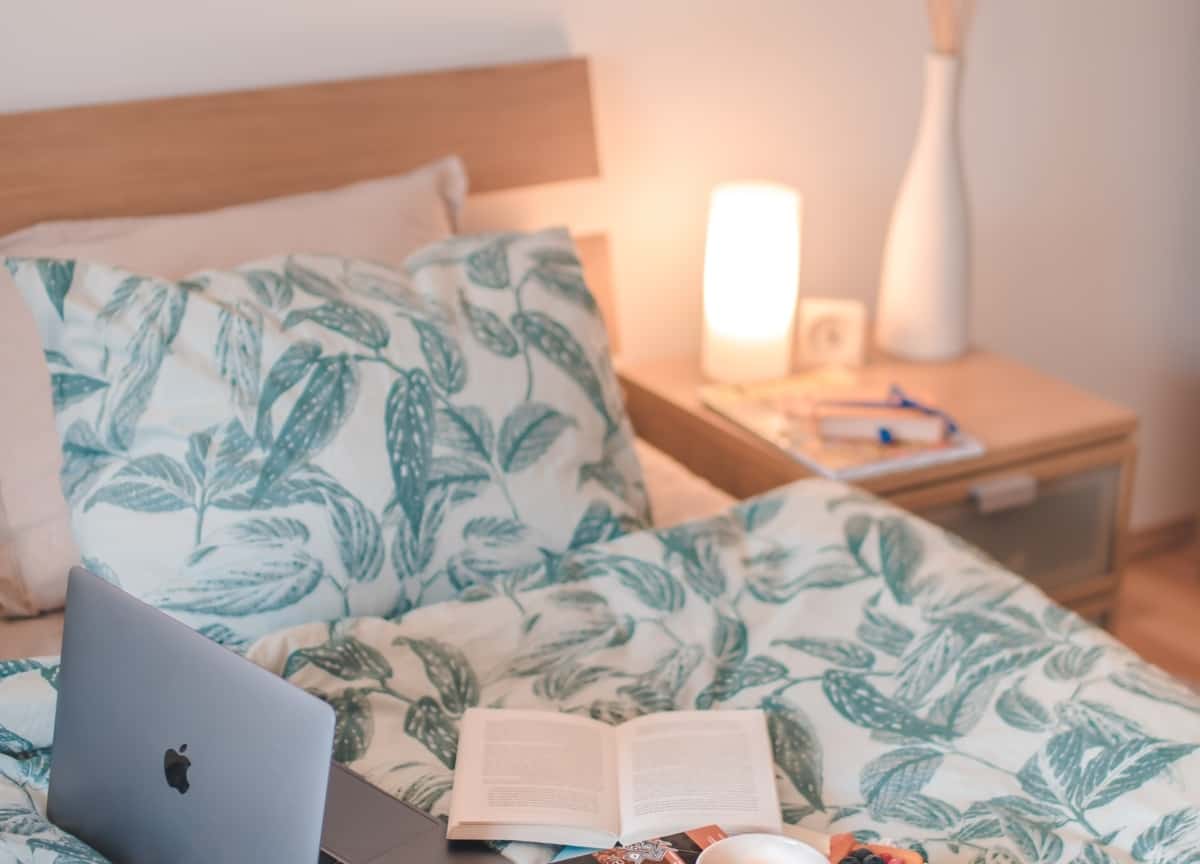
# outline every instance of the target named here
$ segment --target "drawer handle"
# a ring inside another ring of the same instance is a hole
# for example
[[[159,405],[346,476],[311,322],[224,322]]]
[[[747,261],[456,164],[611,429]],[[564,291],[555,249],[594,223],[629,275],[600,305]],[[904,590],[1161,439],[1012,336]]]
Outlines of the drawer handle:
[[[980,482],[970,488],[970,497],[980,514],[988,514],[1025,507],[1037,500],[1037,478],[1027,474],[1010,474]]]

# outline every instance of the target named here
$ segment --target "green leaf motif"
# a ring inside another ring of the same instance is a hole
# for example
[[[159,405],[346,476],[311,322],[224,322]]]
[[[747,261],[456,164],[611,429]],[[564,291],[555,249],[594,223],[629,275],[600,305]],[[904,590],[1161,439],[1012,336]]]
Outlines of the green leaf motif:
[[[848,549],[854,557],[858,560],[867,535],[874,524],[875,520],[864,514],[854,514],[846,519],[843,525],[843,533]]]
[[[126,465],[94,493],[83,509],[88,511],[98,504],[104,503],[139,512],[158,513],[190,509],[193,505],[196,488],[192,477],[183,465],[166,455],[154,454],[136,459]]]
[[[386,440],[396,499],[414,533],[419,535],[425,507],[425,498],[430,478],[435,428],[433,392],[428,375],[422,370],[411,370],[407,374],[397,377],[389,392],[385,409]]]
[[[486,461],[490,461],[494,442],[494,427],[488,415],[482,408],[475,406],[456,407],[445,404],[438,404],[436,414],[436,440],[438,444]]]
[[[1001,695],[996,705],[997,714],[1010,726],[1028,732],[1045,732],[1051,725],[1051,717],[1049,712],[1035,699],[1024,692],[1021,688],[1021,681],[1017,681]]]
[[[341,295],[340,289],[329,279],[320,273],[299,263],[290,256],[285,263],[284,276],[288,286],[293,286],[313,296],[329,300],[337,300]]]
[[[277,399],[298,383],[305,377],[321,355],[322,347],[318,342],[311,340],[303,340],[291,344],[276,361],[273,365],[262,388],[257,410],[255,437],[264,449],[270,449],[274,438],[272,429],[271,410]]]
[[[1112,675],[1110,679],[1115,685],[1127,691],[1166,705],[1170,705],[1200,715],[1200,695],[1186,685],[1151,666],[1141,662],[1133,662],[1128,664],[1120,671]]]
[[[412,639],[401,637],[393,641],[392,645],[406,645],[422,660],[426,675],[438,692],[443,705],[450,714],[460,715],[468,708],[476,706],[479,702],[480,690],[475,672],[464,654],[455,646],[432,639]]]
[[[34,749],[33,743],[3,726],[0,726],[0,755],[18,757]]]
[[[946,737],[947,733],[945,727],[925,721],[885,696],[863,675],[830,669],[824,672],[822,679],[822,688],[831,705],[853,724],[871,729],[923,740]]]
[[[287,308],[292,302],[294,294],[291,284],[278,273],[268,270],[246,270],[241,273],[246,280],[256,301],[262,306],[275,311],[281,311]]]
[[[684,577],[689,587],[703,598],[707,602],[711,602],[725,593],[728,582],[717,541],[711,537],[704,536],[695,538],[693,547],[683,559]]]
[[[262,315],[254,304],[240,300],[234,307],[223,305],[220,311],[218,329],[214,351],[214,358],[219,376],[228,385],[231,405],[247,432],[252,432],[258,410],[262,346]]]
[[[468,255],[466,259],[466,272],[469,279],[476,285],[493,290],[503,290],[509,286],[510,278],[507,249],[509,244],[508,238],[500,237]]]
[[[591,481],[598,483],[601,487],[624,499],[628,491],[628,483],[625,475],[610,456],[605,455],[601,460],[585,463],[581,466],[578,479],[579,486]]]
[[[788,566],[790,556],[785,556],[781,562],[771,558],[745,561],[749,569],[746,574],[746,585],[751,594],[761,602],[781,605],[791,602],[799,593],[809,590],[834,589],[870,578],[871,574],[847,557],[841,556],[818,562],[796,574],[794,567]]]
[[[571,570],[574,579],[589,580],[612,574],[616,576],[621,584],[635,593],[643,604],[652,609],[663,612],[676,612],[685,605],[686,596],[683,588],[670,572],[657,564],[634,557],[605,553],[593,553],[585,552],[572,560],[565,568]]]
[[[678,646],[656,659],[651,665],[648,671],[638,676],[633,683],[618,688],[618,694],[632,699],[638,707],[639,711],[648,713],[673,710],[678,707],[677,700],[678,694],[703,659],[703,650],[697,645]]]
[[[523,335],[528,344],[575,381],[604,420],[607,433],[612,434],[617,431],[617,425],[609,413],[605,400],[602,384],[587,356],[583,347],[564,325],[541,312],[531,311],[515,314],[511,320],[517,331]]]
[[[847,668],[868,669],[874,665],[875,655],[870,651],[849,640],[805,638],[773,640],[771,644],[781,644]]]
[[[40,259],[35,264],[48,298],[58,314],[60,320],[64,320],[64,305],[66,296],[74,279],[75,267],[75,261],[61,260]]]
[[[375,648],[352,637],[338,637],[321,645],[294,651],[288,657],[282,674],[283,678],[290,678],[301,669],[311,665],[334,677],[347,681],[353,681],[365,678],[384,680],[391,678],[393,673],[392,668],[383,654]]]
[[[823,773],[823,751],[815,728],[805,713],[798,707],[775,695],[763,700],[761,707],[766,713],[769,736],[771,740],[774,760],[778,768],[789,778],[797,792],[818,811],[825,811],[825,805],[822,799]]]
[[[372,350],[380,350],[387,346],[390,339],[390,331],[382,319],[373,312],[341,301],[337,301],[308,309],[290,311],[284,319],[283,330],[289,330],[304,322],[311,322],[341,335]]]
[[[28,671],[42,668],[40,662],[32,659],[15,659],[11,660],[0,660],[0,680]]]
[[[295,520],[271,517],[252,520],[233,526],[216,542],[201,546],[190,556],[180,579],[147,601],[162,608],[174,611],[241,617],[277,610],[295,604],[313,592],[324,576],[321,562],[301,548],[308,535],[302,523]]]
[[[1091,700],[1074,699],[1069,701],[1064,701],[1055,706],[1055,712],[1060,723],[1069,728],[1080,731],[1089,745],[1110,746],[1120,744],[1130,740],[1149,737],[1141,726],[1108,706]]]
[[[945,831],[957,825],[961,819],[961,813],[948,802],[919,793],[894,801],[886,810],[885,818],[895,821],[899,821],[929,831]]]
[[[81,419],[73,422],[64,435],[62,448],[63,458],[60,479],[64,494],[73,505],[92,488],[100,477],[116,458],[100,440],[87,421]]]
[[[448,768],[454,769],[457,749],[458,731],[451,718],[447,716],[440,705],[430,697],[423,697],[410,705],[405,718],[404,732],[421,743]]]
[[[748,633],[746,625],[739,619],[718,614],[716,626],[713,631],[711,643],[712,654],[719,668],[736,666],[744,661],[748,652]]]
[[[328,506],[337,540],[339,556],[349,578],[356,583],[374,582],[380,575],[384,559],[384,550],[379,520],[356,497],[343,490],[342,494],[330,496]]]
[[[733,513],[745,531],[753,532],[763,527],[777,516],[782,510],[786,501],[785,497],[780,495],[761,497],[735,506]]]
[[[726,701],[746,689],[759,686],[781,680],[787,676],[788,670],[781,662],[765,655],[756,655],[739,664],[718,668],[711,683],[701,690],[695,701],[696,709],[707,710],[718,702]]]
[[[252,640],[238,633],[223,623],[212,623],[199,628],[197,632],[209,639],[238,653],[243,653],[252,645]]]
[[[575,422],[551,406],[535,402],[525,402],[516,406],[501,424],[497,454],[500,466],[506,473],[517,473],[534,465],[553,445],[566,428]]]
[[[521,351],[516,337],[500,317],[486,307],[469,302],[464,293],[460,292],[459,299],[470,330],[477,342],[488,351],[502,358],[513,358]]]
[[[52,373],[51,378],[51,387],[54,410],[60,412],[71,405],[83,400],[95,393],[109,387],[109,382],[80,373]]]
[[[963,736],[969,733],[984,717],[1000,681],[1000,675],[965,678],[936,700],[928,715],[928,721],[945,726],[949,734],[956,736]]]
[[[868,605],[863,608],[863,620],[855,631],[860,641],[892,657],[902,656],[915,635],[907,626]]]
[[[1086,677],[1094,667],[1097,661],[1103,656],[1104,648],[1098,645],[1087,648],[1076,646],[1067,646],[1053,654],[1045,663],[1045,674],[1053,680],[1064,681]]]
[[[530,256],[535,263],[530,273],[541,286],[549,292],[593,314],[597,313],[598,309],[596,301],[586,285],[581,263],[573,253],[567,250],[550,248],[531,251]]]
[[[1074,800],[1078,807],[1084,811],[1103,806],[1136,789],[1158,776],[1170,765],[1195,751],[1200,745],[1188,744],[1145,738],[1102,749],[1088,764],[1080,780]]]
[[[357,369],[352,359],[345,354],[317,360],[305,387],[272,445],[262,468],[253,496],[260,501],[278,480],[315,456],[332,441],[353,410],[358,394],[359,382]]]
[[[860,789],[869,807],[872,817],[878,820],[887,818],[893,806],[903,799],[918,793],[928,784],[944,760],[944,754],[940,751],[925,747],[907,747],[888,752],[866,764],[860,776]]]
[[[444,795],[451,791],[453,784],[452,776],[425,775],[412,783],[398,795],[401,801],[424,812],[428,813]]]
[[[488,547],[501,547],[511,545],[522,540],[528,532],[528,527],[518,520],[504,517],[482,516],[470,519],[463,529],[463,539],[468,542],[475,540]]]
[[[1069,864],[1117,864],[1106,852],[1097,845],[1088,844]]]
[[[0,807],[0,833],[19,836],[31,836],[48,830],[48,824],[37,812],[19,806]]]
[[[624,532],[619,522],[615,517],[609,505],[603,501],[591,501],[574,530],[568,549],[574,550],[621,536]]]
[[[908,705],[921,705],[929,694],[960,659],[970,643],[969,638],[956,627],[947,622],[926,631],[914,645],[902,657],[898,677],[898,686],[895,695],[898,700]]]
[[[568,664],[552,669],[534,683],[534,692],[541,698],[556,702],[573,698],[589,686],[611,677],[614,670],[603,666],[587,666],[575,664]]]
[[[472,460],[455,456],[447,457],[433,457],[428,474],[428,487],[451,487],[457,490],[470,490],[488,484],[492,478],[488,467]]]
[[[188,287],[152,280],[126,280],[122,285],[133,284],[128,293],[128,325],[134,331],[119,354],[123,359],[120,369],[113,375],[101,364],[111,383],[106,397],[104,423],[105,439],[112,448],[119,451],[128,450],[132,445],[138,424],[148,405],[158,379],[163,361],[179,330],[186,310],[189,293]],[[120,285],[115,294],[121,294]]]
[[[1082,779],[1083,761],[1086,739],[1079,730],[1071,730],[1053,735],[1036,754],[1030,757],[1017,774],[1017,778],[1023,790],[1040,801],[1052,805],[1063,805],[1076,800]]]
[[[28,842],[28,849],[36,851],[46,851],[55,853],[57,857],[53,859],[53,864],[108,864],[108,860],[77,839],[56,829],[55,839],[48,839],[44,837],[32,837]]]
[[[896,516],[878,520],[881,567],[884,580],[897,602],[903,604],[911,603],[914,595],[914,578],[922,562],[924,553],[922,541],[913,528],[908,518]]]
[[[372,741],[374,728],[372,711],[367,694],[358,689],[350,688],[324,700],[335,710],[335,723],[333,757],[334,761],[343,764],[355,762],[366,754]]]
[[[1133,858],[1145,864],[1175,860],[1171,857],[1189,848],[1200,848],[1200,810],[1192,808],[1184,808],[1167,814],[1137,837],[1132,848]],[[1187,847],[1183,845],[1185,841],[1191,841]]]
[[[431,378],[438,387],[445,392],[452,395],[459,392],[465,387],[467,379],[466,359],[459,343],[436,326],[425,321],[415,318],[410,320],[418,335],[420,348],[428,367]]]

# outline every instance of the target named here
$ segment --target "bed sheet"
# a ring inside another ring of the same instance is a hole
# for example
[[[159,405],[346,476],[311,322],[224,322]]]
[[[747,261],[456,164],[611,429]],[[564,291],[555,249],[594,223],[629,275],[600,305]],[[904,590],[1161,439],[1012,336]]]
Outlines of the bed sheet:
[[[460,714],[475,704],[571,711],[614,722],[657,710],[763,708],[767,713],[784,819],[822,833],[854,831],[866,839],[881,835],[918,850],[940,864],[1161,864],[1200,861],[1200,698],[1025,582],[935,527],[839,483],[804,481],[704,520],[636,534],[573,552],[533,572],[485,568],[461,600],[416,610],[395,621],[360,619],[295,628],[263,638],[248,652],[252,660],[325,698],[337,711],[335,755],[382,788],[436,815],[447,813]],[[0,859],[47,864],[92,860],[41,818],[56,676],[52,664],[13,665],[0,686],[0,830]],[[551,848],[513,845],[505,851],[517,861],[545,861]]]

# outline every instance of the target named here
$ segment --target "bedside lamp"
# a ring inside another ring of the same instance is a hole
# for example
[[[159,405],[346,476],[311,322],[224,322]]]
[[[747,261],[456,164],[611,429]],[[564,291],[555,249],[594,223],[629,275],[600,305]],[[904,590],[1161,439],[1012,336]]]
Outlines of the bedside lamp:
[[[702,369],[707,378],[721,382],[736,383],[783,377],[790,372],[800,262],[801,200],[798,192],[786,186],[765,183],[735,183],[718,185],[712,192],[706,243],[703,296],[704,322]]]

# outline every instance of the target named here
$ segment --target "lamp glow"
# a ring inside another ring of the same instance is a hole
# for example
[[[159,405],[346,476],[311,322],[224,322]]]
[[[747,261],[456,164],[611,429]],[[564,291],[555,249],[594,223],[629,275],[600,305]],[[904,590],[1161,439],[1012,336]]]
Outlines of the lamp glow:
[[[703,299],[705,327],[702,352],[702,370],[709,379],[733,383],[784,377],[790,371],[794,323],[800,265],[801,201],[798,192],[786,186],[763,183],[739,183],[718,185],[712,192],[706,243]]]

